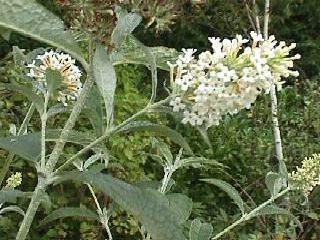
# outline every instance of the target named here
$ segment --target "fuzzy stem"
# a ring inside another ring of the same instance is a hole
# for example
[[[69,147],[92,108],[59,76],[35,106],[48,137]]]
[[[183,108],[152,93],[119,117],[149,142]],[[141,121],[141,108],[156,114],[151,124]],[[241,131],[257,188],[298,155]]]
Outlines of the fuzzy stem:
[[[49,94],[48,91],[45,95],[45,99],[44,103],[43,112],[41,116],[41,158],[40,165],[42,169],[45,167],[46,146],[46,142],[45,141],[46,137],[46,133],[47,115],[47,110],[49,98]]]
[[[278,115],[278,104],[276,92],[276,88],[274,83],[272,83],[270,91],[271,101],[271,107],[272,119],[274,135],[275,144],[276,156],[279,163],[280,164],[282,164],[283,160],[283,154],[282,145],[281,134],[279,126]],[[268,39],[268,35],[270,10],[270,0],[265,0],[264,22],[264,39],[266,40]]]
[[[280,192],[276,195],[272,197],[268,200],[257,207],[247,214],[245,214],[238,220],[232,224],[216,235],[212,238],[211,239],[211,240],[215,240],[218,239],[224,235],[229,232],[234,228],[240,224],[251,219],[261,210],[268,205],[273,202],[280,197],[284,195],[291,190],[290,189],[288,186],[287,188]]]
[[[27,113],[23,121],[17,134],[17,136],[18,136],[24,133],[31,118],[34,112],[35,108],[34,104],[32,103],[29,108]],[[8,171],[13,160],[15,155],[12,153],[10,153],[6,159],[6,160],[2,169],[1,168],[0,177],[0,187]]]
[[[70,131],[74,126],[77,119],[85,103],[86,98],[90,90],[93,85],[93,80],[91,76],[89,75],[86,82],[85,83],[81,94],[68,119],[65,125],[59,138],[56,142],[56,144],[50,156],[46,165],[46,169],[49,173],[53,171],[56,165],[64,147],[68,136]]]
[[[18,233],[16,237],[16,240],[25,240],[29,231],[30,227],[32,223],[37,210],[41,202],[43,194],[45,187],[41,182],[41,180],[39,180],[38,184],[33,193],[29,206],[22,222],[19,229]]]
[[[101,142],[106,139],[113,134],[139,116],[142,115],[147,112],[152,108],[159,106],[168,101],[169,98],[167,98],[151,105],[147,105],[145,108],[131,116],[131,117],[127,119],[117,126],[106,131],[104,135],[101,136],[94,141],[83,148],[65,162],[59,167],[57,168],[56,172],[59,172],[63,170],[80,156],[89,150],[93,147]]]

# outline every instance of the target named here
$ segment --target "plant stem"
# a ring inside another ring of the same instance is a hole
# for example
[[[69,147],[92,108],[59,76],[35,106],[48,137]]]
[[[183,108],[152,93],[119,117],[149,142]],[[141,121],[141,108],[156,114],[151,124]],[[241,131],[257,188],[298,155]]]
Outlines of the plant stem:
[[[45,143],[46,137],[46,132],[47,114],[47,110],[49,98],[49,94],[48,91],[45,95],[45,99],[44,103],[43,112],[41,116],[41,159],[40,163],[41,169],[44,169],[45,165],[46,147],[46,141]]]
[[[24,133],[31,118],[34,112],[35,108],[34,104],[32,103],[29,108],[27,113],[21,125],[17,134],[18,136]],[[6,159],[6,160],[2,169],[1,168],[0,177],[0,186],[1,186],[4,179],[14,158],[15,155],[12,153],[10,153]]]
[[[278,198],[284,195],[291,190],[290,189],[288,186],[287,188],[280,192],[276,195],[272,197],[268,200],[257,207],[247,214],[245,214],[238,220],[232,224],[216,235],[212,238],[211,239],[211,240],[215,240],[218,239],[227,233],[240,224],[251,219],[256,216],[257,213],[265,207],[276,200]]]
[[[276,88],[274,82],[272,82],[271,89],[270,88],[271,103],[271,107],[272,119],[274,135],[275,144],[276,156],[278,161],[280,165],[282,165],[283,159],[283,154],[282,145],[281,134],[279,126],[278,115],[278,104],[276,92]],[[269,21],[270,9],[270,0],[265,0],[264,22],[264,39],[267,40],[268,38]]]
[[[16,237],[16,240],[25,240],[29,231],[30,227],[32,223],[37,210],[41,202],[41,201],[45,187],[45,186],[41,184],[41,180],[39,180],[38,184],[33,193],[29,206],[22,222],[19,229],[18,233]]]
[[[83,107],[87,96],[90,90],[93,85],[93,80],[91,76],[89,75],[92,73],[87,73],[89,74],[87,80],[84,85],[82,92],[71,113],[65,125],[59,138],[56,142],[56,144],[50,156],[46,165],[46,168],[47,172],[51,173],[54,169],[56,165],[64,147],[68,136],[70,131],[74,126],[77,119]]]
[[[80,156],[93,147],[101,142],[106,139],[114,133],[131,122],[133,120],[139,116],[144,114],[144,113],[148,112],[149,109],[159,106],[168,101],[169,98],[166,98],[166,99],[159,101],[156,103],[147,106],[127,119],[117,126],[106,131],[104,135],[101,136],[94,141],[83,148],[65,162],[59,167],[57,168],[56,172],[59,172],[64,169]]]
[[[93,79],[89,76],[86,81],[83,88],[82,92],[71,113],[61,134],[59,139],[57,141],[53,151],[51,154],[49,159],[46,165],[46,170],[47,176],[45,176],[49,178],[61,154],[70,130],[72,129],[75,124],[76,120],[80,113],[83,107],[88,93],[93,85]],[[29,206],[22,223],[20,226],[18,234],[15,240],[25,240],[36,212],[38,208],[41,201],[42,192],[46,190],[47,185],[43,184],[43,181],[50,181],[50,179],[39,179],[38,184],[35,189],[32,196]]]

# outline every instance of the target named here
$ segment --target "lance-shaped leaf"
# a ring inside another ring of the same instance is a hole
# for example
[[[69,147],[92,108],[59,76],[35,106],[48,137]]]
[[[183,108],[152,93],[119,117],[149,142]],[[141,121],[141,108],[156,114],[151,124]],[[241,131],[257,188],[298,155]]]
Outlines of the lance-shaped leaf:
[[[204,181],[210,184],[212,184],[218,187],[222,190],[227,193],[230,198],[236,203],[240,210],[243,215],[245,213],[244,204],[244,203],[239,193],[233,186],[226,182],[222,180],[216,179],[210,178],[212,179],[202,179],[202,181]]]
[[[41,152],[40,137],[40,133],[30,133],[30,134],[11,137],[4,137],[0,138],[0,148],[4,149],[17,155],[27,160],[33,161],[33,162],[37,161],[39,157]],[[88,133],[86,133],[70,130],[68,137],[67,142],[73,143],[81,145],[87,145],[93,141],[96,138]],[[46,141],[57,141],[61,133],[61,130],[48,129],[46,132]],[[97,150],[99,147],[97,145]]]
[[[111,38],[111,44],[115,46],[116,48],[120,48],[122,44],[128,35],[138,26],[142,19],[142,17],[136,13],[133,12],[131,13],[124,12],[123,10],[119,9],[118,12],[118,20],[115,28],[112,33]]]
[[[200,220],[196,219],[192,221],[191,226],[189,232],[189,239],[192,240],[209,240],[211,236],[213,229],[213,227],[208,223],[202,223]]]
[[[148,52],[142,47],[140,42],[132,35],[128,35],[126,39],[123,43],[120,49],[111,53],[110,58],[111,62],[115,65],[122,64],[139,64],[143,65],[148,66],[153,62],[149,60],[151,58],[147,56]],[[179,54],[174,48],[162,47],[148,47],[150,52],[155,59],[157,67],[164,70],[169,71],[169,67],[167,62],[175,62]]]
[[[20,208],[16,206],[8,206],[10,207],[6,207],[2,209],[0,209],[0,215],[2,215],[8,212],[14,212],[18,213],[23,216],[25,215],[24,211]]]
[[[0,203],[11,202],[16,202],[17,198],[31,197],[33,193],[23,192],[19,190],[11,189],[3,189],[1,190],[0,191]]]
[[[82,61],[81,51],[70,32],[66,31],[63,22],[56,16],[34,0],[28,0],[24,1],[20,0],[0,0],[0,27],[15,31],[19,33],[30,37],[70,53],[79,60]]]
[[[88,183],[93,186],[109,195],[111,198],[123,208],[135,216],[146,228],[153,239],[162,240],[185,240],[184,236],[182,232],[182,228],[179,223],[179,217],[174,210],[170,208],[168,199],[162,194],[155,190],[147,189],[143,189],[136,186],[133,186],[122,181],[105,174],[87,171],[89,172],[78,172],[68,173],[63,176],[62,179],[79,180]]]
[[[93,211],[86,208],[80,207],[82,208],[70,207],[66,207],[64,208],[60,208],[52,212],[47,216],[45,218],[41,223],[41,225],[44,225],[48,223],[61,218],[70,217],[80,217],[99,221],[99,216],[94,212]]]
[[[179,145],[183,148],[191,155],[192,151],[189,145],[182,135],[176,131],[166,126],[158,124],[156,124],[146,121],[133,121],[117,131],[117,133],[133,132],[146,131],[150,133],[150,134],[154,134],[158,136],[161,136],[168,137],[170,140]]]
[[[93,59],[93,70],[94,78],[96,82],[101,94],[103,97],[105,105],[107,116],[108,123],[111,123],[113,112],[113,107],[114,95],[116,87],[116,73],[114,67],[109,60],[109,56],[106,50],[100,45],[96,50]]]
[[[88,118],[95,131],[96,136],[99,137],[103,134],[104,130],[104,126],[105,112],[103,108],[103,101],[99,92],[98,88],[94,85],[90,90],[90,92],[87,97],[86,99],[86,103],[83,110],[84,115]]]

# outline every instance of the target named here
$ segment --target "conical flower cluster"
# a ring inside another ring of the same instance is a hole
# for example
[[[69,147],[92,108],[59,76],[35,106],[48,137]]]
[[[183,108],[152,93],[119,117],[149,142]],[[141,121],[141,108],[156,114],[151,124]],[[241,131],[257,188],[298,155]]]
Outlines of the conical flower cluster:
[[[320,155],[318,154],[314,154],[310,157],[306,157],[302,162],[302,166],[301,167],[297,167],[296,171],[293,172],[289,175],[290,179],[290,184],[291,188],[302,191],[307,195],[312,191],[315,186],[320,185]]]
[[[293,66],[293,60],[301,58],[298,54],[293,57],[289,57],[290,51],[297,45],[293,43],[288,46],[283,42],[277,42],[274,36],[270,36],[268,40],[264,40],[261,35],[251,32],[252,44],[247,46],[248,40],[239,35],[234,39],[208,38],[212,45],[212,51],[202,52],[195,58],[196,49],[183,49],[183,52],[173,66],[176,67],[176,77],[173,84],[174,92],[177,96],[170,104],[175,112],[182,112],[183,116],[183,123],[189,123],[192,125],[204,125],[208,127],[219,124],[223,116],[227,114],[234,114],[245,108],[250,108],[255,101],[258,95],[262,93],[268,93],[273,82],[280,90],[283,83],[280,79],[292,76],[299,76],[298,72],[290,70]]]
[[[57,99],[59,101],[66,105],[68,101],[77,99],[82,89],[82,84],[80,80],[81,75],[81,71],[75,64],[75,60],[71,58],[70,54],[61,53],[50,50],[41,55],[38,55],[36,59],[30,64],[26,66],[30,69],[27,75],[35,80],[34,83],[38,91],[42,92],[46,92],[47,85],[46,80],[46,69],[56,70],[60,72],[63,79],[63,83],[64,85],[63,89],[59,91]]]

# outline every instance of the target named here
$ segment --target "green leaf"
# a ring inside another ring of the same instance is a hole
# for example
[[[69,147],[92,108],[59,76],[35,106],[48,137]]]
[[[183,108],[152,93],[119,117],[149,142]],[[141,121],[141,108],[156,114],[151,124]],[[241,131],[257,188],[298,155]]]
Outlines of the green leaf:
[[[61,179],[79,180],[89,184],[106,193],[118,204],[137,218],[151,235],[152,239],[163,240],[183,240],[185,239],[182,232],[182,227],[177,223],[180,221],[174,210],[170,208],[168,199],[162,194],[157,191],[149,189],[144,189],[130,185],[122,181],[105,174],[87,171],[89,172],[78,173],[80,172],[67,173]]]
[[[68,217],[80,217],[88,219],[91,219],[99,221],[99,216],[94,212],[88,209],[81,207],[82,208],[70,207],[66,207],[64,208],[60,208],[56,210],[51,213],[41,222],[41,226],[58,219]]]
[[[83,60],[80,48],[79,47],[70,32],[66,31],[63,22],[56,16],[34,0],[28,0],[24,1],[20,0],[0,0],[0,27],[8,29],[30,37],[41,42],[44,42],[71,54],[76,58],[81,61]]]
[[[109,56],[106,50],[101,46],[99,46],[96,51],[93,57],[93,70],[94,78],[96,82],[101,94],[103,97],[105,105],[108,123],[111,123],[113,114],[113,109],[114,95],[116,87],[116,75],[114,67],[109,60]]]
[[[180,222],[179,223],[181,224],[188,220],[189,217],[191,213],[193,205],[193,203],[191,199],[184,195],[179,193],[171,193],[167,195],[166,195],[169,201],[169,204],[170,206],[176,213]]]
[[[205,165],[215,166],[219,168],[224,168],[224,165],[220,163],[219,162],[212,159],[207,159],[203,157],[202,157],[190,156],[192,157],[185,158],[180,160],[181,167],[184,167],[189,168],[187,167],[200,168],[207,166]]]
[[[10,39],[10,38],[12,31],[9,29],[5,29],[7,28],[0,27],[0,37],[1,35],[3,39],[7,41],[11,40]]]
[[[151,122],[143,121],[133,121],[117,131],[117,133],[133,132],[146,131],[150,133],[150,134],[154,134],[160,136],[168,137],[170,140],[179,145],[183,148],[190,154],[192,154],[192,151],[189,145],[182,135],[176,131],[166,126],[152,123]]]
[[[113,51],[110,56],[110,60],[114,65],[123,64],[139,64],[147,66],[150,66],[150,58],[148,58],[147,53],[144,48],[141,48],[141,44],[133,35],[129,35],[124,42],[121,47],[118,51]],[[179,54],[175,49],[171,48],[164,47],[148,47],[151,53],[154,57],[158,68],[168,71],[170,70],[168,64],[167,66],[167,61],[174,62],[176,61]]]
[[[292,214],[286,209],[278,207],[279,206],[272,205],[268,205],[257,212],[251,217],[253,217],[269,215],[286,215],[290,217],[297,225],[300,229],[303,229],[303,227],[300,221]]]
[[[202,179],[202,181],[204,181],[210,184],[212,184],[218,187],[222,190],[227,193],[230,198],[234,201],[239,208],[242,214],[245,214],[244,203],[239,193],[233,186],[226,182],[222,180],[216,179],[210,178],[212,179]]]
[[[271,196],[273,196],[277,195],[280,191],[282,187],[282,182],[283,180],[280,174],[272,172],[268,172],[265,179],[266,185],[271,194]]]
[[[84,115],[88,118],[95,131],[96,136],[99,137],[103,134],[104,130],[104,126],[105,112],[103,108],[103,105],[101,96],[97,87],[94,85],[90,90],[90,91],[86,99],[86,103],[85,103],[83,111]]]
[[[115,28],[112,33],[111,38],[111,44],[115,46],[116,48],[120,48],[127,36],[129,34],[138,26],[142,19],[142,17],[136,13],[127,13],[122,11],[124,10],[117,10],[121,12],[118,16],[118,20]]]
[[[196,219],[192,221],[191,226],[189,232],[189,240],[209,240],[211,236],[213,229],[213,227],[208,223],[201,223],[201,221],[197,219]]]
[[[173,156],[168,145],[161,141],[156,140],[158,139],[153,138],[153,143],[152,141],[153,146],[157,148],[169,164],[172,165],[173,161]]]
[[[27,57],[26,56],[24,53],[25,51],[25,49],[20,49],[19,47],[15,46],[12,47],[12,51],[14,62],[15,64],[20,65],[20,66],[25,65]]]
[[[40,133],[30,133],[30,134],[18,136],[10,137],[6,137],[0,138],[0,147],[19,156],[23,158],[34,162],[38,160],[41,152],[40,137]],[[73,143],[81,145],[87,145],[91,143],[95,138],[95,137],[88,133],[71,130],[68,135],[67,142]],[[59,138],[62,130],[48,129],[46,132],[46,141],[51,141],[56,142]],[[98,145],[95,149],[100,149],[101,145]]]
[[[31,161],[36,162],[40,156],[41,148],[40,134],[29,134],[27,135],[22,135],[20,136],[0,138],[0,148],[4,149],[19,156],[23,158]]]
[[[24,211],[20,208],[16,206],[8,206],[10,207],[6,207],[2,209],[0,209],[0,215],[2,215],[8,212],[14,212],[18,213],[23,216],[25,215]]]
[[[4,189],[0,190],[0,203],[11,202],[16,202],[17,198],[23,197],[21,198],[29,197],[33,194],[31,193],[25,192],[19,191],[21,190],[9,189]]]

